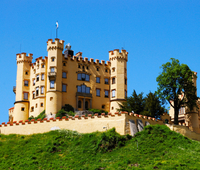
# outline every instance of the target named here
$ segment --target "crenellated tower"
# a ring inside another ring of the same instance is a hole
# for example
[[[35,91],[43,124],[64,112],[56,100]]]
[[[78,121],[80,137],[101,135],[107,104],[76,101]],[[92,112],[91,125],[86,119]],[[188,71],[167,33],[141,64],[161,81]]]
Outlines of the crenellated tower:
[[[30,95],[29,91],[30,85],[29,87],[30,81],[30,70],[31,66],[30,65],[32,62],[32,54],[28,54],[28,56],[26,56],[26,53],[16,54],[17,66],[17,73],[16,84],[16,88],[14,92],[16,93],[16,97],[14,105],[15,105],[14,108],[13,121],[18,121],[22,120],[24,121],[28,119],[29,113],[29,103]]]
[[[52,39],[49,39],[47,42],[48,59],[47,70],[47,82],[46,101],[46,114],[56,114],[58,110],[60,110],[62,106],[62,53],[64,45],[64,41],[56,38],[54,43]]]
[[[118,103],[120,103],[126,100],[127,92],[127,68],[128,52],[125,50],[121,50],[121,52],[120,53],[118,49],[113,50],[115,51],[109,51],[109,59],[111,63],[110,72],[111,70],[110,83],[110,112],[112,113],[116,112],[119,107]]]

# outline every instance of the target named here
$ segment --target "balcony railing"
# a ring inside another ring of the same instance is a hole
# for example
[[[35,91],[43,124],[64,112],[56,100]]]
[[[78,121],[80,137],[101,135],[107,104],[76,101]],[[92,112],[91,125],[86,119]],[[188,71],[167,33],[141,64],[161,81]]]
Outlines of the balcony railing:
[[[13,86],[13,91],[16,95],[16,86]]]
[[[50,80],[55,80],[56,78],[56,72],[48,72],[48,76]]]

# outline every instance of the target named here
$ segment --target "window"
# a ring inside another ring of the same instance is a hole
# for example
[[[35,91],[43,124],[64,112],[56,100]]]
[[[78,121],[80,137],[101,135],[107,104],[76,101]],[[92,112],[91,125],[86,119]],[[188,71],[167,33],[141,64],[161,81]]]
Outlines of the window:
[[[62,84],[62,91],[65,92],[66,92],[66,84]]]
[[[125,99],[127,96],[127,91],[125,89]]]
[[[35,97],[35,92],[33,91],[32,95],[33,93],[33,100]]]
[[[25,80],[24,82],[24,86],[28,86],[28,80]]]
[[[99,67],[96,67],[96,70],[99,71]]]
[[[25,71],[25,75],[28,75],[28,71]]]
[[[41,94],[44,94],[44,86],[41,86]]]
[[[105,84],[109,84],[109,82],[108,78],[105,78]]]
[[[82,73],[78,73],[77,77],[78,75],[77,79],[80,80],[85,81],[89,81],[90,80],[90,76],[87,74]]]
[[[56,71],[55,70],[54,67],[51,67],[50,70],[52,72]]]
[[[36,96],[38,96],[39,92],[39,87],[36,87]]]
[[[24,99],[27,100],[28,100],[28,92],[24,92]]]
[[[89,67],[87,65],[86,69],[89,70]]]
[[[113,67],[112,70],[112,72],[115,72],[115,67]]]
[[[39,75],[40,74],[36,75],[36,81],[39,81]]]
[[[44,64],[43,63],[41,67],[44,68]]]
[[[181,107],[179,110],[179,114],[185,114],[185,107]]]
[[[85,85],[80,85],[82,86],[77,86],[77,92],[86,93],[90,93],[90,87],[88,87]]]
[[[81,65],[79,63],[78,68],[81,68]]]
[[[84,65],[82,68],[83,69],[85,69]]]
[[[105,72],[108,72],[108,69],[105,69]]]
[[[41,75],[41,80],[44,80],[44,74]]]
[[[62,78],[66,78],[66,72],[62,72]]]
[[[112,97],[115,97],[115,90],[112,90]]]
[[[26,109],[23,107],[21,107],[21,111],[24,111]]]
[[[54,88],[54,84],[55,82],[56,81],[52,80],[50,82],[50,88]]]
[[[66,66],[66,63],[63,63],[63,66]]]
[[[43,103],[41,103],[41,107],[43,107]]]
[[[105,105],[102,105],[102,109],[105,109]]]
[[[108,90],[105,90],[105,97],[108,98],[109,92]]]
[[[81,100],[79,100],[78,103],[78,108],[81,108]]]
[[[33,87],[35,84],[35,79],[33,79]]]
[[[100,77],[96,77],[96,83],[100,83]]]
[[[96,96],[99,96],[100,98],[100,89],[96,89]]]
[[[112,80],[112,84],[115,84],[115,77],[113,77]]]
[[[33,112],[34,111],[34,107],[31,107],[31,111]]]
[[[51,61],[54,62],[55,60],[54,56],[53,58],[52,56]]]
[[[35,107],[37,108],[37,103]]]
[[[125,85],[127,85],[127,79],[125,79]]]

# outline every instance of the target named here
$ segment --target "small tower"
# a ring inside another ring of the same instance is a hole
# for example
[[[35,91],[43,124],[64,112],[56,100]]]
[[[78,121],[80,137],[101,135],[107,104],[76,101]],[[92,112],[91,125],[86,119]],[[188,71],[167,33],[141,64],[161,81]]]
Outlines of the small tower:
[[[47,67],[48,65],[47,72],[48,76],[47,78],[47,82],[46,101],[46,114],[56,114],[58,110],[60,110],[62,106],[62,53],[64,45],[64,41],[56,38],[54,43],[52,39],[50,39],[47,41],[48,61]]]
[[[111,63],[111,68],[110,66],[111,73],[110,80],[110,94],[111,92],[110,99],[110,111],[111,113],[115,113],[119,108],[119,104],[117,103],[121,103],[126,100],[127,92],[127,68],[128,52],[125,51],[127,50],[121,50],[121,52],[117,49],[113,51],[109,51],[109,59]]]
[[[32,62],[32,54],[30,54],[27,56],[26,57],[26,53],[16,54],[17,66],[17,72],[16,85],[16,89],[15,94],[16,92],[16,97],[14,105],[15,105],[14,108],[13,121],[18,121],[22,120],[24,121],[28,119],[29,113],[29,100],[30,96],[29,92],[30,84],[30,65]]]

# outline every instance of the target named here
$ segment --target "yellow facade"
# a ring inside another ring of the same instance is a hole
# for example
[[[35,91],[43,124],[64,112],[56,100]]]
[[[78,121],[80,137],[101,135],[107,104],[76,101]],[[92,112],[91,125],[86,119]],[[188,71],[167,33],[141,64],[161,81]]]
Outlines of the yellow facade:
[[[109,61],[106,62],[82,57],[81,51],[74,56],[68,55],[66,53],[69,49],[64,50],[64,41],[57,39],[54,40],[50,39],[47,42],[47,48],[48,56],[43,59],[42,57],[37,58],[35,62],[32,61],[32,54],[26,55],[27,53],[17,54],[17,73],[16,86],[14,90],[16,97],[14,108],[11,113],[9,110],[9,121],[15,121],[26,120],[31,116],[37,117],[43,110],[46,110],[46,114],[55,114],[66,104],[72,105],[76,111],[86,110],[90,108],[98,109],[102,109],[111,113],[115,113],[119,107],[118,103],[124,101],[127,93],[127,57],[128,53],[124,50],[115,50],[109,52]]]

